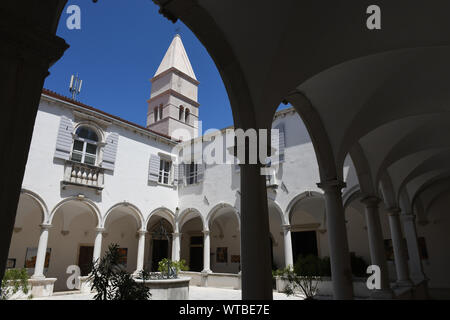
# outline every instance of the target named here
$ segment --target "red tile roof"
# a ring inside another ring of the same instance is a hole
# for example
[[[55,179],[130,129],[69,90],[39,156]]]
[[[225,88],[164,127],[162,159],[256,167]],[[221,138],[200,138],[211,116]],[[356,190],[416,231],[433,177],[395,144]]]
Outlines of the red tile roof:
[[[106,116],[117,120],[138,128],[147,131],[175,142],[180,142],[177,140],[173,139],[169,136],[155,131],[139,125],[114,115],[108,113],[93,107],[72,99],[68,97],[61,95],[53,91],[44,88],[41,93],[63,101],[74,104],[85,109],[97,112]]]

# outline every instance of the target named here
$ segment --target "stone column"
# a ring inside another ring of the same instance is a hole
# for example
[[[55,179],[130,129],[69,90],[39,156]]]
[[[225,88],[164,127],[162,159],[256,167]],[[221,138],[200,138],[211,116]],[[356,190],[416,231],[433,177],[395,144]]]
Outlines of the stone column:
[[[44,279],[45,277],[44,273],[45,261],[47,249],[49,230],[52,226],[53,225],[43,224],[41,226],[41,230],[38,247],[34,273],[32,277],[32,279]]]
[[[255,299],[260,300],[269,300],[273,299],[272,279],[272,263],[270,253],[270,237],[267,194],[265,176],[261,175],[261,165],[240,164],[241,188],[241,195],[240,199],[241,211],[241,250],[242,284],[242,299],[245,300]]]
[[[144,269],[144,265],[145,245],[145,238],[147,233],[148,232],[144,230],[140,230],[138,231],[139,237],[138,243],[137,262],[137,267],[135,273],[136,274],[137,274]]]
[[[180,259],[180,241],[181,233],[176,232],[171,235],[173,235],[172,242],[172,261],[179,261]]]
[[[291,226],[289,225],[281,225],[284,235],[284,247],[285,263],[285,267],[289,266],[293,268],[294,264],[293,259],[292,245],[291,232]]]
[[[330,253],[333,291],[333,295],[334,299],[353,299],[353,287],[347,236],[346,226],[341,189],[345,187],[345,183],[335,180],[318,183],[318,187],[324,190],[325,205],[326,209],[329,247]]]
[[[410,287],[412,283],[409,277],[409,271],[407,259],[407,254],[403,237],[401,227],[399,215],[400,209],[398,208],[388,208],[389,213],[388,216],[394,254],[396,271],[397,277],[397,285],[401,287]]]
[[[362,199],[361,201],[365,206],[365,211],[368,234],[371,260],[371,264],[379,267],[381,272],[380,277],[380,288],[372,290],[372,298],[392,298],[392,292],[390,288],[389,276],[383,238],[378,206],[381,200],[377,197],[373,196],[369,196]]]
[[[204,262],[203,260],[204,267],[202,271],[204,273],[209,273],[213,272],[210,269],[210,232],[209,230],[205,230],[203,231],[204,237],[204,248],[203,246],[204,252]]]
[[[105,230],[104,228],[97,228],[96,230],[96,234],[94,246],[93,257],[93,263],[97,263],[97,261],[99,261],[101,257],[102,242],[103,238],[103,234]]]
[[[420,258],[417,233],[415,222],[415,215],[406,213],[401,215],[408,250],[409,258],[410,276],[411,280],[417,284],[427,279],[423,271],[422,262]]]
[[[55,35],[60,15],[66,0],[52,1],[42,1],[37,5],[33,4],[30,8],[30,1],[18,0],[8,2],[2,1],[0,15],[1,26],[0,31],[0,68],[1,72],[0,87],[0,104],[3,108],[0,120],[0,136],[9,138],[0,140],[0,149],[2,153],[0,160],[0,167],[2,171],[2,178],[0,182],[0,203],[2,203],[2,214],[0,214],[0,280],[3,277],[9,250],[22,183],[36,115],[42,91],[44,81],[48,74],[49,67],[57,61],[68,47],[64,40]]]

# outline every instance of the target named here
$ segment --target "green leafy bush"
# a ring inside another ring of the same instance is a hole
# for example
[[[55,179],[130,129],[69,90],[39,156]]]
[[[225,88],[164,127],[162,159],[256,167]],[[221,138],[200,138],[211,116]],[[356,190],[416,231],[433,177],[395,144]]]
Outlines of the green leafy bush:
[[[149,289],[144,282],[150,278],[146,271],[141,271],[139,277],[145,281],[138,284],[134,279],[132,275],[125,270],[122,264],[120,264],[119,246],[116,244],[111,244],[103,257],[93,265],[91,274],[89,280],[92,281],[92,289],[95,289],[97,293],[93,298],[97,300],[148,300],[151,296]]]
[[[1,284],[1,294],[0,299],[5,300],[9,298],[17,292],[21,291],[25,294],[29,292],[28,281],[29,277],[26,269],[8,269],[5,273],[4,277]]]
[[[158,266],[158,271],[165,275],[167,275],[172,272],[176,275],[181,271],[188,271],[189,269],[187,265],[186,266],[186,261],[183,259],[179,261],[172,261],[166,258],[162,259],[164,260],[159,261]],[[169,264],[171,269],[170,271],[169,269]]]

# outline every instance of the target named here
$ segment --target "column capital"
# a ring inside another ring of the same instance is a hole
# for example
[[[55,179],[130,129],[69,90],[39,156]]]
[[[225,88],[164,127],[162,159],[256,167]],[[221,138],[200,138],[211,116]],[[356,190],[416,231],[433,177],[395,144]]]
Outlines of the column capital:
[[[282,230],[285,231],[291,231],[292,226],[289,224],[284,224],[286,225],[281,225]]]
[[[41,229],[47,230],[53,227],[53,225],[49,224],[40,224]]]
[[[360,200],[362,203],[366,205],[366,207],[371,208],[378,208],[378,206],[381,201],[381,199],[375,196],[370,195],[365,197]]]
[[[320,181],[322,182],[318,183],[317,184],[318,187],[326,192],[328,191],[339,190],[339,191],[344,188],[346,187],[346,183],[343,181],[339,180],[335,180]]]
[[[389,207],[388,209],[387,207],[388,215],[391,216],[399,216],[399,215],[401,211],[401,209],[397,207]]]
[[[177,237],[181,236],[181,233],[179,232],[174,232],[173,234],[172,232],[173,237]]]
[[[416,215],[412,214],[402,214],[401,216],[400,214],[402,221],[407,222],[412,222],[410,221],[414,222],[416,217]]]
[[[204,230],[201,232],[205,235],[210,235],[210,230]]]
[[[140,236],[144,236],[149,232],[147,230],[138,230],[137,234],[138,233]]]
[[[105,233],[106,229],[104,228],[97,228],[94,230],[98,233]]]

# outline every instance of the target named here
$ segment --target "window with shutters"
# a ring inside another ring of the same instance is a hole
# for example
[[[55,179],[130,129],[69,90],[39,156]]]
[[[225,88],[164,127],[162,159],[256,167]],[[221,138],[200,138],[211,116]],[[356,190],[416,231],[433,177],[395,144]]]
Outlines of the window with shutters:
[[[74,140],[71,157],[71,160],[74,161],[91,165],[96,165],[98,144],[99,140],[97,133],[92,129],[86,126],[80,126],[76,131],[74,136]]]
[[[191,164],[185,164],[185,171],[186,183],[187,185],[191,185],[197,183],[198,181],[198,169],[199,165],[194,163],[189,163]]]
[[[172,162],[164,159],[161,159],[160,162],[160,166],[159,173],[158,182],[164,184],[169,184],[171,179],[170,180],[170,175],[172,164]]]

